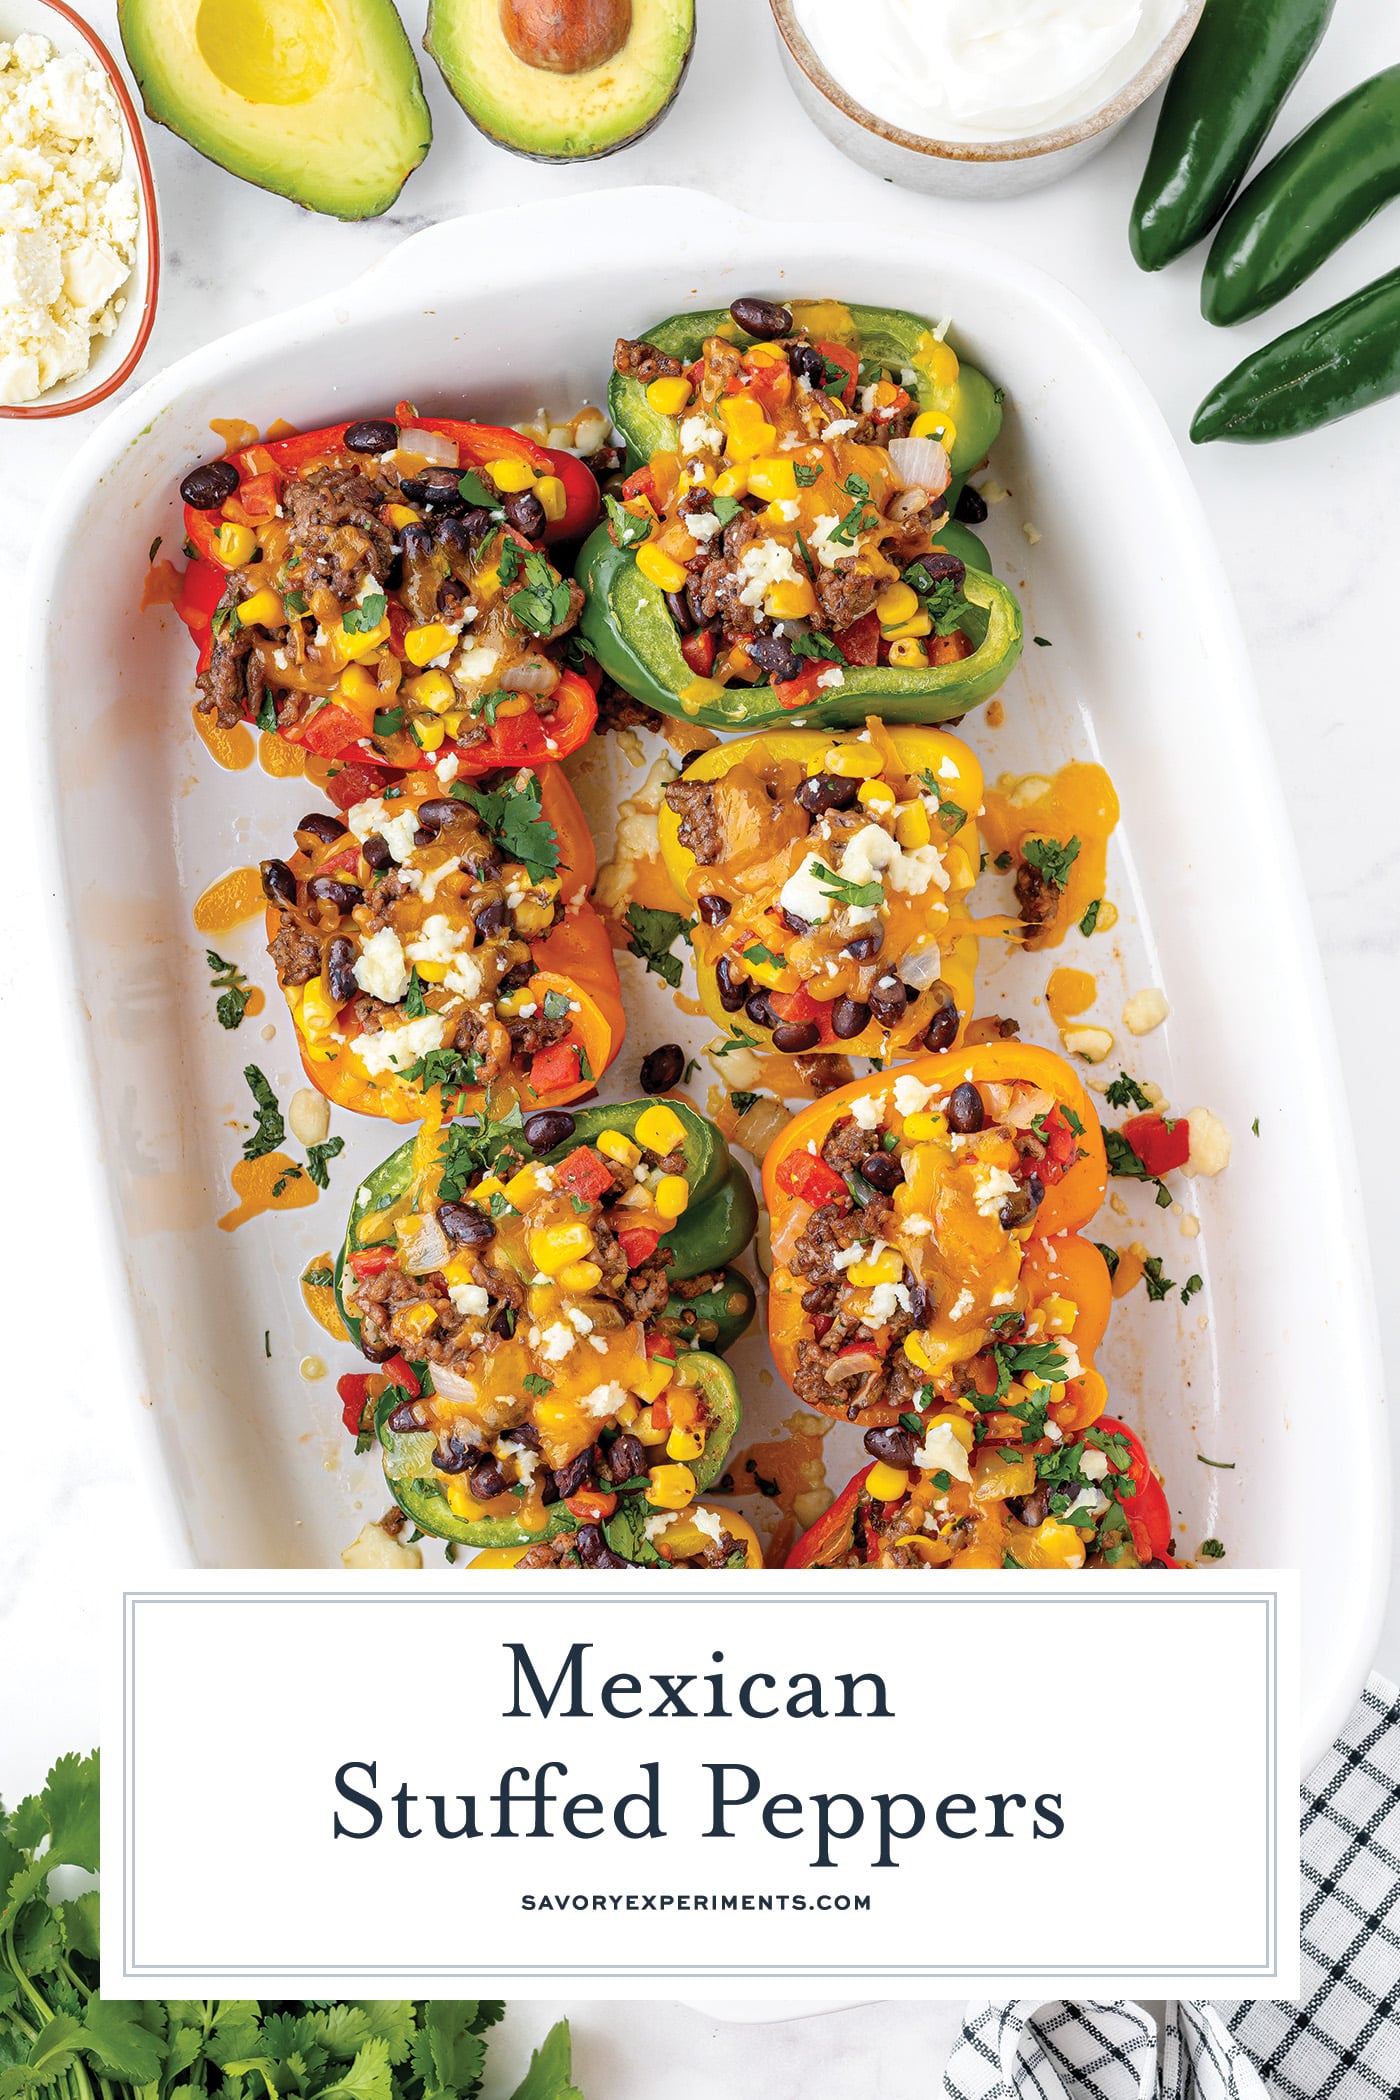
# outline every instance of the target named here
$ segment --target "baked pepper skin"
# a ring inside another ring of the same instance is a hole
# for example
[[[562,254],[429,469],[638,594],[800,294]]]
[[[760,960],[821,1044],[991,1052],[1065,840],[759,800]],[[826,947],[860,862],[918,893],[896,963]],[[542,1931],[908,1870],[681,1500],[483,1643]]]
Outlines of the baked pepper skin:
[[[960,830],[946,837],[954,890],[969,891],[976,879],[980,855],[975,817],[982,801],[983,781],[975,756],[965,744],[934,727],[909,725],[887,729],[897,757],[911,777],[928,769],[945,784],[948,800],[969,813]],[[830,737],[817,731],[784,726],[704,751],[685,773],[688,782],[718,781],[756,756],[806,765],[829,749]],[[967,921],[953,918],[942,951],[941,980],[952,993],[963,1024],[973,1011],[979,940]],[[837,1039],[830,1024],[831,1001],[805,1000],[802,1017],[814,1020],[820,1031],[819,1048],[868,1057],[904,1056],[915,1044],[912,1036],[895,1048],[874,1020],[856,1038]],[[714,961],[704,959],[703,951],[713,937],[698,924],[692,935],[699,997],[707,1015],[723,1034],[752,1038],[756,1026],[742,1010],[727,1012],[720,997]],[[694,914],[697,901],[687,885],[697,865],[694,854],[680,842],[681,818],[663,802],[658,815],[658,837],[663,863],[688,916]],[[961,855],[966,882],[960,883],[954,870]],[[920,1033],[934,1016],[928,1012],[919,1023]]]
[[[998,436],[1002,422],[1001,393],[980,370],[960,361],[952,384],[939,384],[934,371],[947,362],[944,347],[933,335],[927,320],[907,311],[824,301],[788,300],[795,327],[804,328],[814,341],[828,340],[874,362],[918,375],[914,390],[920,411],[942,411],[951,420],[956,435],[948,453],[953,479],[947,494],[950,510],[966,475],[983,461]],[[608,405],[615,425],[626,441],[628,469],[646,464],[656,451],[677,449],[679,421],[654,409],[640,380],[614,372],[609,384]],[[736,324],[728,308],[674,315],[643,331],[641,338],[687,366],[700,357],[706,339],[717,335],[745,350],[755,341]]]
[[[1022,651],[1023,625],[1020,605],[1010,589],[989,573],[968,568],[963,595],[987,614],[986,635],[972,653],[954,662],[915,670],[847,665],[841,687],[822,689],[785,708],[771,685],[731,685],[697,705],[682,698],[697,681],[681,650],[679,634],[661,591],[638,570],[634,550],[617,547],[607,526],[600,526],[583,545],[575,575],[586,596],[578,628],[605,673],[637,700],[665,714],[720,731],[749,733],[793,721],[822,728],[858,727],[872,710],[890,722],[931,723],[958,718],[996,693],[1012,673]]]
[[[435,1439],[431,1431],[395,1432],[388,1424],[397,1403],[392,1387],[375,1403],[375,1429],[381,1448],[386,1481],[398,1505],[422,1531],[436,1537],[484,1548],[524,1546],[573,1526],[563,1503],[551,1506],[543,1530],[530,1532],[509,1515],[462,1519],[450,1507],[432,1463]],[[683,1351],[677,1359],[676,1380],[702,1389],[713,1421],[703,1453],[689,1464],[699,1490],[710,1486],[722,1471],[741,1420],[742,1408],[735,1376],[717,1355]]]

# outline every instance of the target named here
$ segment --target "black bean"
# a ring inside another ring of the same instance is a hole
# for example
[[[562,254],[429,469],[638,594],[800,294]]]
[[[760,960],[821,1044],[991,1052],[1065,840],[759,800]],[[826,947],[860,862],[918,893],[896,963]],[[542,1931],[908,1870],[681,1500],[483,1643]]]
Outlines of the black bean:
[[[607,1544],[601,1527],[597,1523],[580,1526],[576,1536],[576,1543],[580,1557],[587,1567],[598,1569],[621,1569],[632,1565],[614,1552]]]
[[[325,972],[330,998],[338,1008],[354,998],[359,988],[353,973],[356,959],[356,952],[353,942],[348,937],[338,936],[330,942],[325,959]]]
[[[731,302],[730,313],[737,325],[750,336],[760,340],[772,340],[789,335],[793,327],[793,317],[787,308],[777,303],[750,296],[743,296]]]
[[[530,489],[505,495],[503,506],[508,523],[529,540],[538,540],[543,536],[548,521],[544,508],[538,497]]]
[[[896,978],[886,975],[876,980],[869,993],[869,1002],[872,1013],[882,1027],[888,1028],[897,1023],[907,1009],[909,997],[906,987]]]
[[[498,899],[489,902],[478,910],[474,915],[473,921],[476,932],[482,939],[486,939],[505,930],[509,924],[509,913],[504,903]]]
[[[561,1499],[566,1499],[584,1487],[592,1478],[595,1450],[590,1446],[565,1465],[555,1469],[555,1478]]]
[[[872,961],[878,956],[883,945],[884,934],[879,928],[858,936],[845,945],[844,952],[854,960],[862,963]]]
[[[462,805],[453,798],[433,798],[424,802],[418,807],[417,818],[419,827],[434,835],[461,813]]]
[[[377,1344],[365,1337],[362,1330],[359,1346],[362,1354],[371,1362],[383,1363],[398,1352],[392,1340]]]
[[[760,988],[751,993],[744,1001],[744,1010],[747,1017],[762,1029],[771,1030],[777,1026],[777,1018],[772,1008],[769,995],[766,989]]]
[[[460,514],[434,515],[430,522],[432,542],[449,554],[465,559],[469,557],[474,543],[492,529],[493,522],[489,511],[479,507],[467,507]]]
[[[958,497],[954,513],[958,521],[971,526],[985,522],[988,516],[988,504],[980,492],[969,484],[965,484]]]
[[[955,1087],[946,1104],[945,1115],[950,1129],[959,1134],[970,1134],[978,1132],[984,1127],[985,1115],[982,1099],[977,1087],[972,1081],[964,1081]]]
[[[239,486],[239,472],[230,462],[221,460],[200,465],[187,474],[180,484],[180,495],[185,504],[200,511],[217,510]]]
[[[729,957],[721,957],[716,966],[716,982],[719,996],[724,1012],[734,1013],[744,1006],[749,996],[749,979],[734,973]]]
[[[696,624],[688,599],[684,591],[665,593],[667,607],[678,630],[683,634],[691,632]]]
[[[537,1155],[555,1148],[573,1135],[575,1128],[575,1118],[564,1110],[540,1110],[527,1117],[523,1126],[523,1134],[527,1143]]]
[[[406,501],[447,515],[463,516],[468,508],[467,501],[460,491],[458,470],[440,467],[427,467],[421,475],[404,480],[401,484],[401,491]]]
[[[385,839],[379,833],[369,835],[362,843],[361,849],[362,856],[369,867],[376,872],[382,872],[393,864],[393,855]]]
[[[280,859],[271,859],[260,863],[261,882],[264,895],[270,902],[294,906],[297,899],[297,888],[295,876],[288,865]]]
[[[811,923],[799,917],[785,908],[780,908],[780,915],[787,930],[797,937],[803,937],[811,932]]]
[[[1043,1199],[1044,1189],[1039,1180],[1033,1176],[1015,1192],[1007,1197],[999,1212],[999,1221],[1004,1230],[1010,1230],[1024,1223],[1031,1218]]]
[[[363,891],[358,885],[345,882],[333,875],[319,874],[309,880],[306,887],[308,900],[334,903],[341,913],[348,913],[363,903]]]
[[[530,982],[535,973],[535,964],[530,960],[524,960],[513,965],[503,975],[496,986],[498,995],[521,989]]]
[[[455,1474],[465,1471],[477,1455],[472,1449],[464,1444],[456,1436],[452,1436],[445,1445],[439,1444],[433,1452],[432,1461],[434,1468],[444,1473]]]
[[[331,844],[344,836],[347,827],[343,819],[338,819],[325,812],[313,811],[302,818],[295,828],[297,835],[304,834],[322,844]]]
[[[921,1328],[928,1326],[932,1303],[928,1289],[919,1281],[911,1280],[907,1286],[909,1293],[909,1311],[916,1325]]]
[[[650,1095],[665,1093],[680,1082],[684,1070],[685,1060],[684,1051],[677,1043],[666,1043],[649,1052],[643,1060],[640,1069],[640,1082],[643,1092]]]
[[[535,1477],[540,1488],[542,1505],[547,1507],[558,1502],[560,1498],[554,1473],[549,1468],[540,1468]],[[511,1433],[518,1438],[519,1434],[519,1427]]]
[[[472,1201],[440,1203],[436,1214],[438,1223],[448,1239],[459,1245],[468,1246],[481,1246],[490,1243],[496,1237],[496,1227],[489,1215]]]
[[[795,377],[807,379],[812,386],[821,389],[825,374],[825,361],[822,355],[812,344],[799,343],[790,347],[788,354],[789,365]]]
[[[449,621],[460,621],[463,617],[468,597],[467,588],[454,577],[447,577],[439,586],[436,597],[436,609],[440,618]]]
[[[416,1401],[408,1400],[399,1404],[388,1416],[386,1425],[394,1434],[406,1434],[415,1432],[421,1428]]]
[[[698,909],[701,920],[708,926],[716,926],[728,918],[731,909],[729,901],[719,895],[708,893],[698,898]]]
[[[859,1170],[864,1179],[881,1192],[891,1193],[903,1180],[903,1169],[897,1154],[880,1150],[873,1153],[861,1161]]]
[[[795,800],[813,818],[827,810],[843,810],[851,808],[856,804],[860,783],[857,779],[825,773],[807,777],[798,787]]]
[[[346,429],[343,441],[346,448],[355,452],[374,454],[392,451],[398,444],[398,428],[394,422],[387,420],[362,420],[352,424]]]
[[[862,1034],[870,1022],[871,1012],[870,1006],[843,994],[834,1002],[832,1010],[832,1026],[834,1035],[841,1040],[850,1040]]]
[[[938,979],[932,989],[941,1002],[926,1030],[923,1039],[926,1047],[934,1051],[943,1051],[951,1048],[955,1042],[960,1022],[960,1016],[951,989]]]
[[[915,1438],[903,1427],[888,1426],[868,1428],[864,1436],[864,1448],[872,1458],[896,1468],[907,1469],[913,1466],[917,1449]]]
[[[494,1458],[488,1457],[483,1459],[473,1468],[468,1482],[469,1490],[474,1499],[481,1502],[489,1502],[506,1493],[511,1484],[499,1462]]]
[[[610,1479],[615,1485],[644,1475],[647,1470],[644,1450],[639,1440],[627,1431],[616,1438],[609,1451],[607,1461]]]
[[[794,1054],[812,1049],[820,1041],[820,1031],[815,1021],[789,1021],[778,1023],[773,1030],[773,1048],[780,1052]]]
[[[966,572],[965,564],[955,555],[944,550],[935,549],[920,558],[921,565],[934,583],[949,578],[959,589],[965,580]]]
[[[769,673],[770,680],[777,682],[795,679],[801,672],[801,663],[790,642],[780,635],[759,635],[751,638],[747,644],[749,656]]]

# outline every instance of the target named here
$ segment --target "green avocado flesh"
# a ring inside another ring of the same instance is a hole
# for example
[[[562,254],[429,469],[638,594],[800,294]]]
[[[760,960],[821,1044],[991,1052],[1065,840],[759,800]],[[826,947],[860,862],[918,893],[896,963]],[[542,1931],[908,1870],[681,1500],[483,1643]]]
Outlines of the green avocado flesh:
[[[416,60],[391,0],[118,0],[122,41],[149,115],[230,173],[332,217],[360,220],[386,211],[429,149],[433,132]]]
[[[440,68],[447,85],[473,122],[493,140],[528,157],[562,161],[600,158],[630,144],[659,121],[677,93],[689,60],[695,29],[694,0],[633,0],[631,29],[620,51],[605,63],[577,73],[557,72],[527,63],[512,50],[502,27],[499,0],[431,0],[425,46]]]

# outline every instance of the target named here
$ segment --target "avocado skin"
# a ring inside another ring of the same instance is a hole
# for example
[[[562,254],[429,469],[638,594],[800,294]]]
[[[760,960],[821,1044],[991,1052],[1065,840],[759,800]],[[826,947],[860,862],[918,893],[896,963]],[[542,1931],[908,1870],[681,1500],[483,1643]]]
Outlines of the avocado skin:
[[[627,123],[628,98],[612,98],[602,118],[581,108],[563,117],[563,129],[540,123],[539,111],[566,103],[569,76],[531,71],[512,55],[501,30],[496,0],[431,0],[423,46],[438,66],[446,84],[475,127],[494,143],[524,158],[552,164],[606,158],[636,143],[658,125],[673,105],[690,65],[695,39],[695,0],[635,0],[637,14],[648,28],[674,20],[676,49],[666,54],[669,78],[663,85],[644,72],[636,88],[637,122]],[[602,72],[625,72],[629,48],[635,49],[639,33],[635,25],[629,44]],[[494,88],[490,77],[493,65],[500,69],[501,85]],[[519,85],[523,75],[532,92],[526,95]]]
[[[294,105],[248,103],[249,121],[227,122],[198,72],[207,65],[191,33],[196,11],[171,0],[117,0],[122,43],[147,115],[227,172],[311,210],[347,221],[379,216],[394,204],[410,174],[423,162],[432,142],[432,124],[416,57],[392,0],[332,0],[332,10],[353,34],[364,56],[363,84],[354,91],[310,98],[324,129],[334,137],[343,164],[311,151],[307,127],[297,125]],[[328,120],[327,110],[341,104],[344,119]],[[393,83],[390,95],[378,86],[385,78]],[[374,141],[374,152],[363,150],[366,136]]]

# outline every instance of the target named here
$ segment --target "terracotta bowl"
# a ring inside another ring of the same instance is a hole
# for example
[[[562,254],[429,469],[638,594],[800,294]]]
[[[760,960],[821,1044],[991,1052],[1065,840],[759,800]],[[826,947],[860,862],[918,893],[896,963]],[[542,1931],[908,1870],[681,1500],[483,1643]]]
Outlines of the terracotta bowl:
[[[916,190],[957,197],[1006,197],[1047,185],[1075,169],[1104,147],[1115,130],[1163,84],[1195,31],[1205,0],[1185,0],[1170,30],[1138,72],[1113,97],[1088,116],[1057,129],[1010,140],[950,141],[927,138],[887,123],[854,100],[825,67],[797,21],[793,0],[769,0],[787,76],[803,109],[832,142],[850,158],[879,176]]]
[[[0,34],[10,41],[25,33],[45,36],[60,55],[83,50],[106,74],[116,99],[125,138],[122,172],[134,182],[138,194],[139,225],[135,265],[124,294],[126,302],[111,336],[94,338],[88,370],[47,390],[32,402],[0,406],[0,418],[51,418],[81,413],[107,400],[135,370],[147,346],[156,313],[160,275],[160,239],[156,196],[151,168],[137,110],[114,58],[92,28],[63,0],[18,0],[18,5],[0,7]]]

